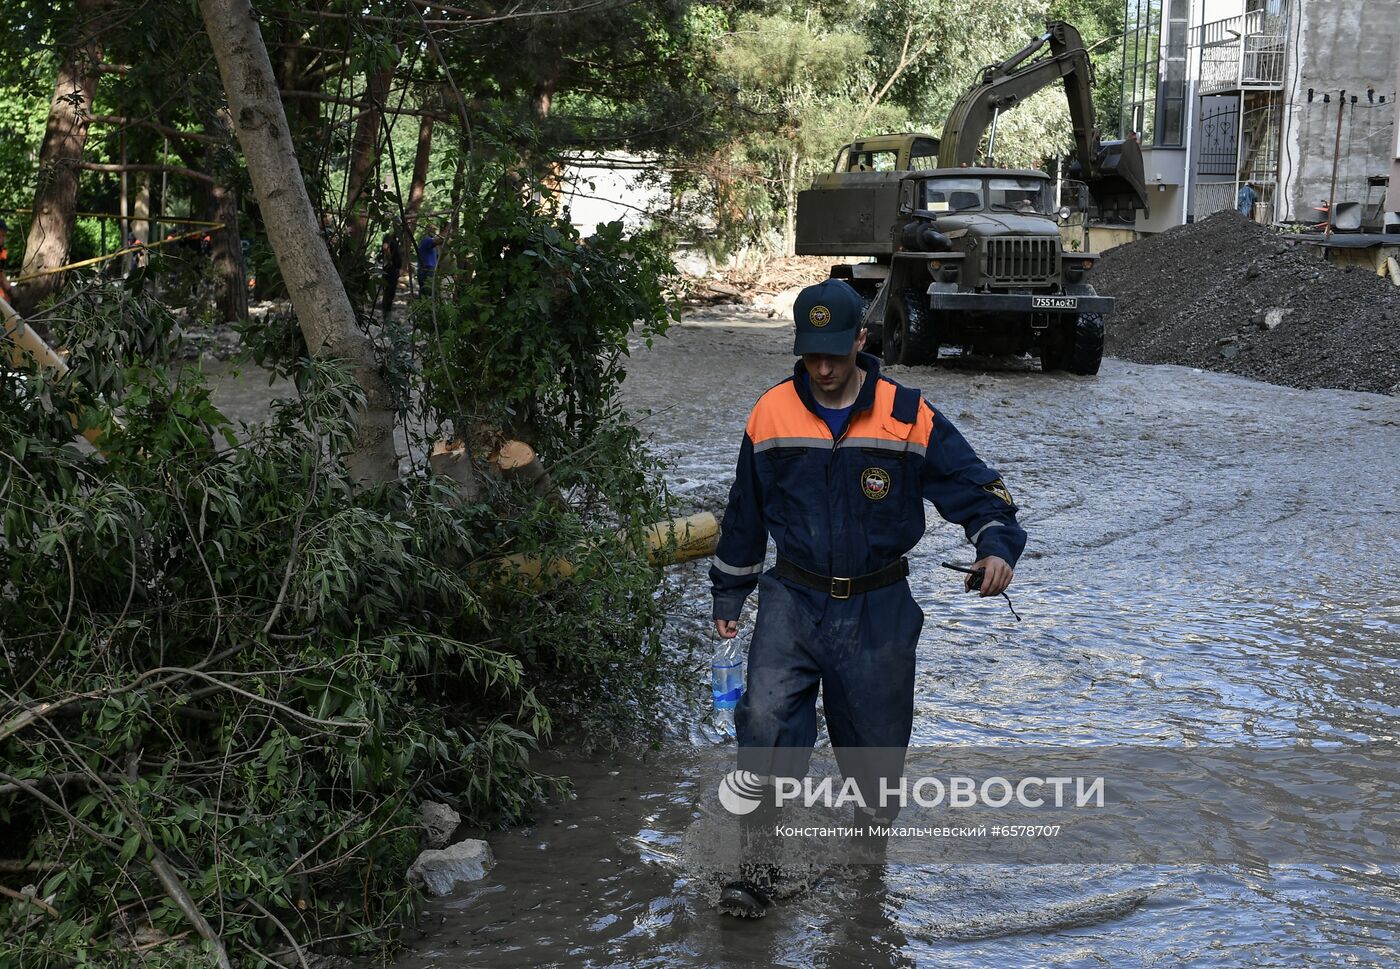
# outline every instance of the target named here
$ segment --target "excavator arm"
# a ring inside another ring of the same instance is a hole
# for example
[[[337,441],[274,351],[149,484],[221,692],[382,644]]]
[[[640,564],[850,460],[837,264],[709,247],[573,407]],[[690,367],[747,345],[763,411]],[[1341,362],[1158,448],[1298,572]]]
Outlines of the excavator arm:
[[[1073,25],[1062,21],[1049,21],[1045,32],[1003,62],[984,68],[980,80],[959,99],[947,117],[940,142],[939,167],[953,168],[978,164],[982,140],[999,115],[1058,80],[1062,80],[1069,106],[1077,156],[1071,175],[1084,181],[1103,213],[1131,218],[1135,209],[1149,210],[1141,148],[1136,140],[1100,142],[1096,127],[1092,93],[1092,67],[1080,33]]]

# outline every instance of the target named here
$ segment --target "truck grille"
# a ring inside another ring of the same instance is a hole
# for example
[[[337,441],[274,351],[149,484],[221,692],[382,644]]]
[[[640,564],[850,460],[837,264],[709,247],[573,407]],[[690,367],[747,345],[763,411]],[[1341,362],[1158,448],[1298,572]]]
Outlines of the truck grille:
[[[987,280],[991,285],[1027,285],[1046,284],[1055,280],[1058,274],[1059,246],[1055,238],[994,238],[986,240]]]

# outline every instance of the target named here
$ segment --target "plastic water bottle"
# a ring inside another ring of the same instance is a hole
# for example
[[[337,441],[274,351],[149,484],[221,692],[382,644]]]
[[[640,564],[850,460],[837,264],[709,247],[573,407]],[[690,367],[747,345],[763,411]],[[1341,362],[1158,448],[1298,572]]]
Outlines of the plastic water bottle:
[[[712,690],[715,725],[729,736],[735,736],[734,711],[744,690],[744,652],[741,647],[739,637],[720,641],[712,660]]]

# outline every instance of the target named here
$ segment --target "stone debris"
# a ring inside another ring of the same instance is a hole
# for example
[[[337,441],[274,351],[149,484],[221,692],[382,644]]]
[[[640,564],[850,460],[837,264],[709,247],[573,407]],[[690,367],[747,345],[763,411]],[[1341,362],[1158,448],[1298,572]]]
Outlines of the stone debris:
[[[420,807],[420,816],[425,832],[425,842],[430,849],[442,849],[451,844],[452,837],[461,822],[460,814],[447,805],[439,802],[425,801]]]
[[[476,839],[468,839],[443,849],[428,849],[420,854],[408,871],[409,882],[422,884],[431,895],[442,896],[451,894],[459,883],[478,880],[484,877],[487,870],[495,864],[494,856],[487,842]]]
[[[1140,363],[1167,363],[1230,372],[1286,386],[1394,393],[1400,390],[1400,287],[1365,269],[1346,270],[1322,261],[1320,249],[1228,212],[1108,251],[1093,275],[1097,290],[1120,300],[1106,330],[1108,354]]]

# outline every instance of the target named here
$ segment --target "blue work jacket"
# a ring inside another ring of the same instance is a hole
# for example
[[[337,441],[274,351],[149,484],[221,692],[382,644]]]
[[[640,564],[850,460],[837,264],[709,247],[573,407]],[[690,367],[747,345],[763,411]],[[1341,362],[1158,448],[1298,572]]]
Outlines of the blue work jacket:
[[[817,411],[800,359],[791,377],[767,391],[754,406],[747,423],[717,551],[710,570],[715,619],[736,620],[762,572],[770,534],[780,555],[813,572],[829,576],[854,577],[876,571],[909,552],[925,534],[924,499],[931,501],[942,517],[963,527],[979,558],[995,555],[1015,566],[1027,539],[1016,519],[1017,508],[1000,475],[981,461],[952,423],[922,398],[921,393],[880,375],[878,358],[861,352],[857,360],[866,378],[843,429],[835,435]]]

